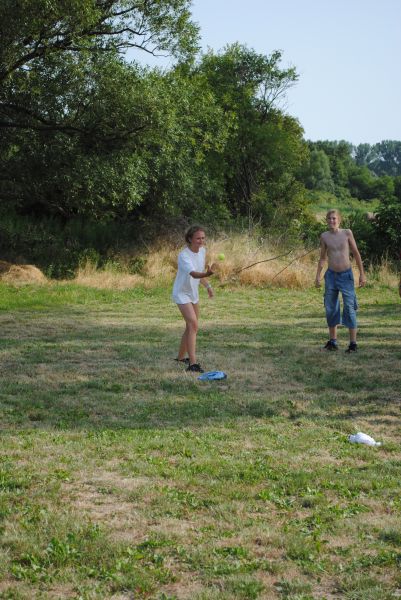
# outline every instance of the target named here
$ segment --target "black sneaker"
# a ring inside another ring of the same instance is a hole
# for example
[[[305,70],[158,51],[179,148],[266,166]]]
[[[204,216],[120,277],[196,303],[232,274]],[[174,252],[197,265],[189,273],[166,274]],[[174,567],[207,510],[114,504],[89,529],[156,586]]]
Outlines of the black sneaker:
[[[193,363],[195,364],[189,365],[186,370],[186,371],[190,372],[194,372],[203,373],[204,371],[198,363]]]
[[[348,353],[357,352],[357,344],[355,342],[351,342],[348,347],[346,351],[344,352]]]
[[[179,363],[183,363],[189,365],[189,359],[188,357],[183,359],[175,358],[174,360]]]
[[[323,348],[323,350],[332,351],[337,351],[338,349],[338,345],[331,340],[329,340],[325,345]]]

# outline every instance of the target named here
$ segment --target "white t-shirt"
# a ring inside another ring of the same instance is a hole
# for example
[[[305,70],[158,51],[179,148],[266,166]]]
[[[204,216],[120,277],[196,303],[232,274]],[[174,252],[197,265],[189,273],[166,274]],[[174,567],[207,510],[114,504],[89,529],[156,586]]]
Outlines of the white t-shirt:
[[[192,272],[205,272],[205,259],[206,253],[205,248],[201,247],[198,253],[194,253],[187,247],[180,252],[178,258],[178,269],[173,288],[172,297],[173,301],[178,304],[198,303],[199,299],[199,289],[200,279],[193,278],[190,274]]]

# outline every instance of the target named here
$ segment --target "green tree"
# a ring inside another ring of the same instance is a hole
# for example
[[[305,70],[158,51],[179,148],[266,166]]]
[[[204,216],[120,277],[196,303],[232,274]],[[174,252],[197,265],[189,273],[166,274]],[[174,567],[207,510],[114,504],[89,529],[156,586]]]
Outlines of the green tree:
[[[220,173],[213,168],[213,156],[220,156],[225,147],[231,125],[215,97],[205,77],[201,74],[180,67],[161,76],[154,71],[150,78],[154,101],[152,137],[148,135],[143,157],[146,161],[148,173],[148,188],[144,196],[144,202],[134,211],[134,215],[148,221],[157,219],[158,225],[165,220],[180,217],[205,221],[225,220],[230,216],[224,205]]]
[[[46,59],[46,73],[42,69],[32,73],[33,89],[42,91],[36,97],[31,90],[29,103],[34,113],[45,112],[53,122],[52,127],[11,128],[2,133],[5,143],[2,164],[3,170],[0,191],[4,203],[21,211],[39,214],[58,214],[67,217],[78,214],[90,214],[96,218],[113,214],[119,207],[128,209],[140,201],[145,178],[144,164],[140,156],[140,141],[151,130],[152,114],[152,91],[142,73],[135,67],[126,66],[118,57],[99,55],[90,59],[90,89],[84,71],[88,64],[85,58],[82,64],[76,61],[74,72],[67,57],[53,56]],[[68,78],[68,85],[63,87],[62,82]],[[55,122],[62,123],[59,129]],[[69,116],[62,115],[66,110]]]
[[[356,166],[349,171],[348,184],[350,192],[352,196],[361,200],[368,200],[376,197],[375,178],[373,173],[369,170],[367,166]]]
[[[362,167],[369,167],[372,161],[375,160],[375,156],[374,147],[367,143],[363,143],[353,148],[353,154],[356,165]]]
[[[354,167],[354,161],[352,155],[353,149],[353,145],[343,140],[341,141],[319,141],[311,144],[312,147],[324,151],[328,157],[330,162],[330,168],[332,176],[336,189],[346,188],[348,184],[349,174],[350,170]]]
[[[394,194],[398,201],[401,203],[401,176],[398,176],[394,178]]]
[[[326,153],[322,150],[314,148],[310,153],[309,161],[302,173],[302,179],[304,180],[306,187],[310,189],[330,192],[334,192],[334,183],[331,175],[330,162]]]
[[[401,255],[401,201],[394,197],[385,200],[381,203],[376,216],[376,227],[378,244],[375,249],[379,256],[385,254],[395,259],[399,259]]]
[[[394,178],[387,175],[376,178],[373,185],[375,198],[376,197],[382,200],[388,200],[392,201],[394,197],[395,189],[395,183]]]
[[[234,44],[217,54],[210,52],[203,56],[198,67],[198,72],[205,75],[213,92],[231,125],[229,136],[223,153],[209,157],[216,172],[220,173],[221,187],[224,191],[226,204],[231,215],[235,217],[247,217],[250,223],[256,219],[268,224],[274,219],[282,222],[299,215],[302,186],[295,180],[295,173],[306,156],[306,149],[302,139],[302,128],[297,121],[280,110],[280,103],[287,91],[298,79],[294,68],[281,69],[281,52],[275,52],[270,56],[265,56],[238,44]]]
[[[384,175],[395,176],[401,176],[401,141],[387,140],[374,145],[373,147],[374,157],[369,164],[369,168],[378,176]]]
[[[190,21],[189,0],[151,0],[145,1],[79,0],[49,2],[45,0],[22,0],[16,3],[5,0],[0,5],[0,198],[2,202],[23,212],[33,211],[39,214],[61,214],[67,217],[78,213],[89,214],[95,217],[115,215],[140,203],[147,186],[146,161],[143,157],[143,147],[153,135],[155,107],[153,91],[143,69],[125,64],[121,53],[130,46],[150,53],[171,52],[181,61],[195,52],[197,41],[197,29]]]
[[[2,0],[0,7],[0,80],[8,79],[15,73],[19,73],[22,67],[29,72],[34,62],[51,54],[79,54],[84,51],[98,54],[112,50],[123,51],[129,48],[136,48],[154,54],[167,52],[181,58],[192,56],[196,50],[198,29],[190,20],[190,0],[70,0],[66,2],[59,0],[52,2],[45,0]]]

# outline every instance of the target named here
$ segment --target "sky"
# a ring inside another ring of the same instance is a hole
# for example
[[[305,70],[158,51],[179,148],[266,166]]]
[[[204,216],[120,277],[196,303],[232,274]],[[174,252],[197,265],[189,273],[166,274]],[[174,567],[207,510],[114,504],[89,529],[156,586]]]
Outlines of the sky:
[[[282,50],[282,67],[294,66],[299,76],[298,83],[288,91],[285,111],[299,120],[304,129],[304,138],[312,140],[346,140],[354,144],[365,143],[373,144],[385,140],[401,140],[401,0],[192,0],[193,19],[200,27],[202,50],[206,51],[209,47],[216,51],[223,49],[226,44],[238,42],[266,55],[276,50]]]

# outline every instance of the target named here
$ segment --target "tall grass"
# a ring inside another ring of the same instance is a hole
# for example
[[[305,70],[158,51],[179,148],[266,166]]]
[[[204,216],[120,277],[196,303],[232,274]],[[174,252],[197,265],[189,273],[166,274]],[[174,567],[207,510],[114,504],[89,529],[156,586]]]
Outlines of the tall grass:
[[[306,288],[313,284],[315,266],[317,258],[317,250],[309,253],[305,256],[306,250],[300,245],[292,248],[284,247],[275,241],[259,239],[243,234],[235,234],[207,240],[207,264],[215,263],[217,267],[214,277],[222,284],[241,285],[256,287],[269,286],[296,288]],[[121,255],[100,269],[90,259],[78,268],[74,282],[92,287],[125,289],[136,286],[153,287],[163,285],[171,285],[177,269],[177,257],[181,248],[180,244],[168,243],[148,248],[143,256],[132,257]],[[138,273],[132,273],[132,263],[142,265]],[[225,260],[218,260],[221,254],[225,254]]]
[[[243,233],[208,239],[207,244],[207,260],[209,264],[215,263],[217,267],[214,277],[221,285],[258,287],[280,287],[292,289],[305,289],[313,286],[319,252],[318,248],[307,251],[301,244],[288,247],[272,239],[259,239]],[[149,288],[171,285],[177,269],[177,257],[181,247],[178,243],[168,242],[148,248],[145,254],[134,256],[120,255],[101,268],[88,259],[78,270],[74,281],[79,284],[95,288],[126,289],[139,286]],[[388,261],[384,261],[381,266],[368,269],[368,280],[394,287],[397,283],[397,277]],[[218,260],[221,254],[225,254],[225,260]]]

